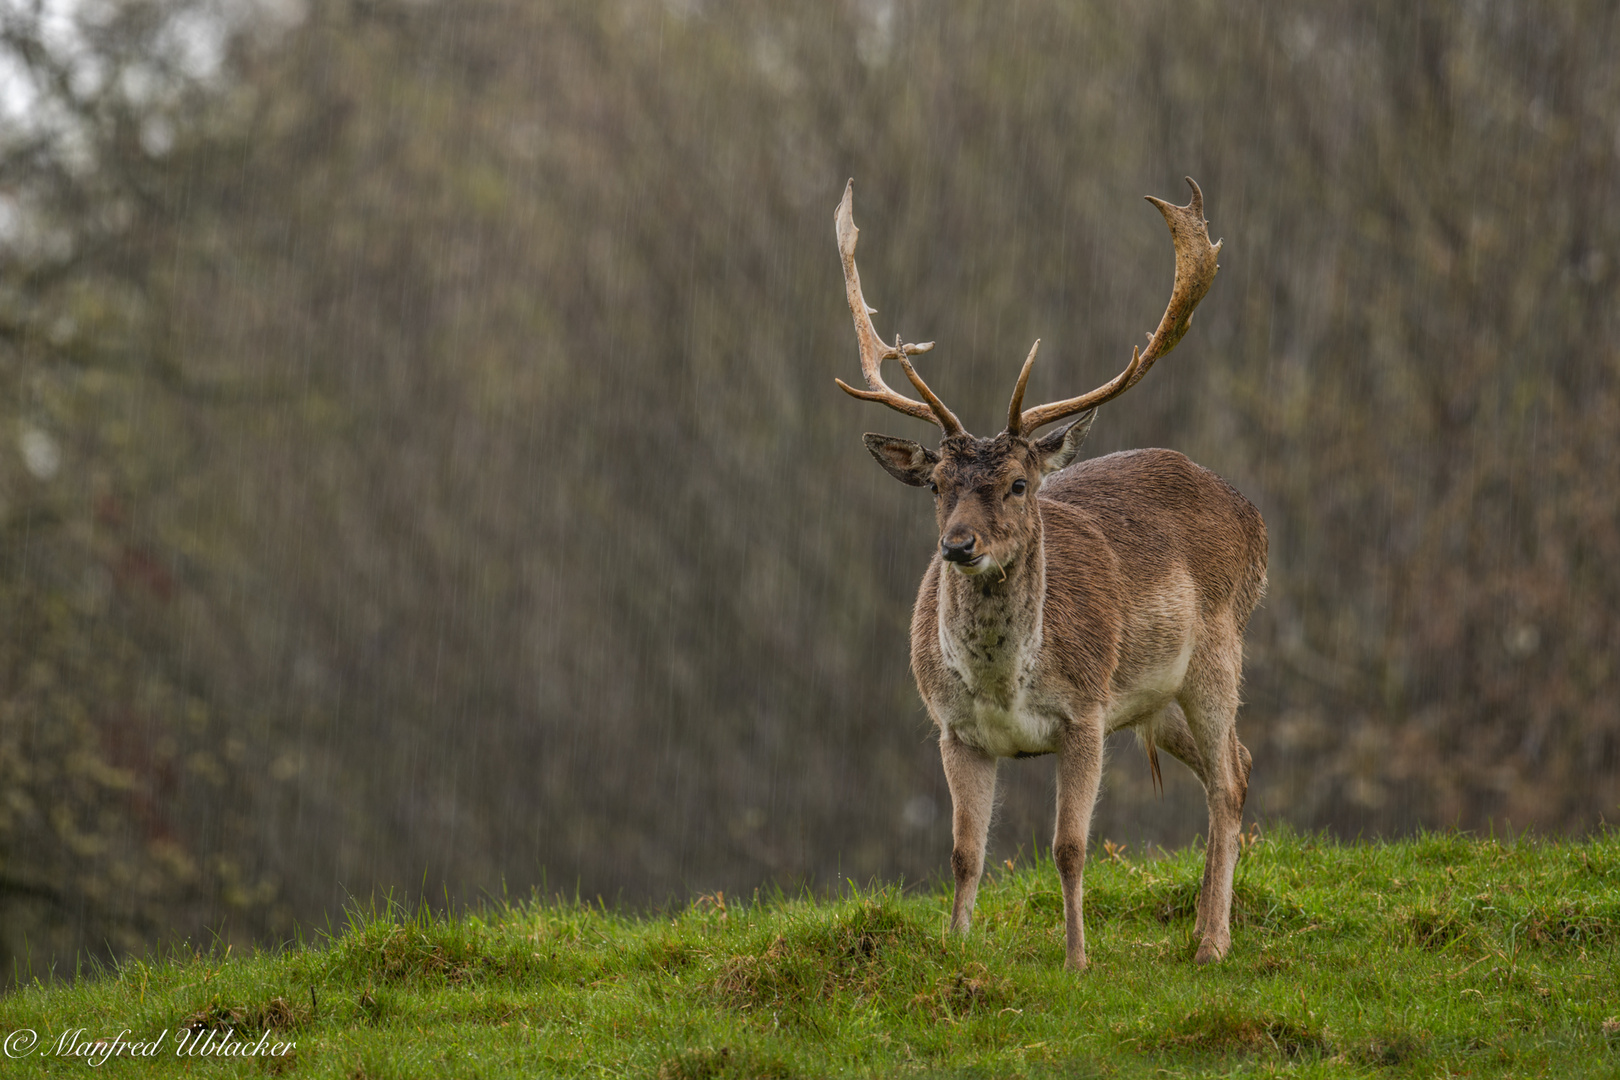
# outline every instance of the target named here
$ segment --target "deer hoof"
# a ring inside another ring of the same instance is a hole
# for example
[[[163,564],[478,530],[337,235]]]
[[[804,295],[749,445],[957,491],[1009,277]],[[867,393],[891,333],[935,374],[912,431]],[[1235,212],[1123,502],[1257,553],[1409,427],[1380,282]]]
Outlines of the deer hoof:
[[[1201,944],[1195,957],[1195,964],[1205,965],[1217,962],[1224,958],[1227,951],[1227,946],[1216,942],[1213,938],[1206,938]]]

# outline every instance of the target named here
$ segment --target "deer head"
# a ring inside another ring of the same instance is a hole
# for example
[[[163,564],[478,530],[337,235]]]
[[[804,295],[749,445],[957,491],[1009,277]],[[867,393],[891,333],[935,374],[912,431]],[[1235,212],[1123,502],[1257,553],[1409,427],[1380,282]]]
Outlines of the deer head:
[[[971,575],[989,571],[1003,573],[1039,534],[1040,520],[1035,497],[1043,478],[1075,460],[1099,406],[1135,386],[1156,360],[1171,350],[1185,334],[1196,306],[1207,292],[1216,272],[1220,243],[1210,243],[1199,186],[1188,177],[1192,200],[1180,208],[1150,196],[1169,226],[1177,257],[1171,300],[1145,351],[1134,349],[1130,362],[1113,380],[1081,396],[1024,410],[1022,397],[1041,342],[1034,342],[1018,378],[1009,407],[1006,429],[990,439],[971,435],[918,374],[910,358],[933,349],[934,343],[885,345],[879,338],[863,295],[854,257],[859,231],[852,218],[853,180],[849,182],[834,219],[848,300],[858,336],[861,364],[868,390],[861,391],[837,379],[845,393],[936,424],[943,434],[937,452],[911,440],[876,434],[864,435],[865,446],[889,473],[907,485],[929,488],[934,493],[942,559],[960,572]],[[894,358],[923,400],[909,398],[891,389],[882,379],[881,362]],[[1033,434],[1038,428],[1083,413],[1070,425],[1039,438]]]

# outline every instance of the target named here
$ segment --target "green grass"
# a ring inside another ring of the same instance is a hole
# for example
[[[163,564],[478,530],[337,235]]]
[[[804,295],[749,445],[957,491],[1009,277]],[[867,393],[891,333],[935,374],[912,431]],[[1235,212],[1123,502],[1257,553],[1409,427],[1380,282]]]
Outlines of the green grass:
[[[1403,842],[1348,845],[1281,832],[1248,845],[1238,869],[1232,955],[1213,969],[1196,968],[1191,926],[1202,853],[1192,850],[1148,861],[1096,847],[1085,878],[1090,971],[1064,973],[1060,894],[1051,864],[999,868],[982,887],[974,935],[964,941],[943,936],[949,891],[852,890],[837,900],[708,897],[671,916],[636,918],[577,903],[517,903],[454,919],[388,909],[362,912],[321,945],[258,955],[200,955],[131,963],[74,985],[31,985],[0,999],[0,1036],[29,1028],[41,1037],[35,1051],[0,1068],[7,1076],[84,1075],[85,1059],[49,1055],[65,1033],[147,1039],[169,1032],[158,1057],[109,1060],[103,1073],[377,1077],[618,1076],[675,1078],[933,1075],[942,1076],[1620,1076],[1620,833],[1610,830],[1586,842],[1492,841],[1445,833]],[[176,1058],[178,1029],[296,1045],[285,1057]]]

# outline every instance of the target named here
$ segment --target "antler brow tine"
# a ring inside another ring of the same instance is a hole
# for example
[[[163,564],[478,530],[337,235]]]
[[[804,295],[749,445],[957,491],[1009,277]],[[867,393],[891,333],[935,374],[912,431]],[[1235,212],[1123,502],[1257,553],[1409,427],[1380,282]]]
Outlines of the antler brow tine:
[[[1031,348],[1022,368],[1009,407],[1007,431],[1014,435],[1023,434],[1021,407],[1029,376],[1040,345],[1040,339],[1036,339]]]

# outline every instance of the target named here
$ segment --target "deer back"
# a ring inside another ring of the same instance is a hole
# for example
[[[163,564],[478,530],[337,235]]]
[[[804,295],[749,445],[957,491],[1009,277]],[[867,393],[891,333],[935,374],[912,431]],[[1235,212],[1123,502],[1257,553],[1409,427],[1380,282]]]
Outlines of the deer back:
[[[1240,634],[1265,590],[1268,541],[1263,518],[1249,500],[1216,474],[1172,450],[1142,448],[1079,462],[1050,476],[1040,488],[1040,498],[1075,509],[1091,526],[1075,538],[1090,544],[1099,533],[1113,553],[1121,585],[1127,597],[1157,596],[1182,570],[1191,578],[1201,614],[1229,613]],[[1063,593],[1076,587],[1071,575],[1060,572],[1064,559],[1053,555],[1052,544],[1067,544],[1073,517],[1043,515],[1048,545],[1048,602],[1067,607]]]

